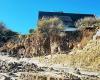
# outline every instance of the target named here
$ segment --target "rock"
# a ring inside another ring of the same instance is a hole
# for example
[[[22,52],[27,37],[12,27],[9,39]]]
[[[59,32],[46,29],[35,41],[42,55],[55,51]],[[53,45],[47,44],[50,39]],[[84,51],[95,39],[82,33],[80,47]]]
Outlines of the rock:
[[[74,71],[74,73],[79,74],[81,74],[80,70],[77,68],[75,68]]]

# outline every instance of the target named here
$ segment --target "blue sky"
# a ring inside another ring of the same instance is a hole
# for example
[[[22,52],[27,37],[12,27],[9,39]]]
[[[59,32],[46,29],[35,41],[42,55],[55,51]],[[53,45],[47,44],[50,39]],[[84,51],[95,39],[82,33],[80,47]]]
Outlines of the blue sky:
[[[7,27],[8,28],[14,31],[24,34],[28,33],[28,30],[31,28],[35,28],[36,26],[38,15],[38,11],[61,11],[71,13],[85,13],[96,14],[94,15],[100,16],[100,0],[0,0],[0,21],[5,23]]]

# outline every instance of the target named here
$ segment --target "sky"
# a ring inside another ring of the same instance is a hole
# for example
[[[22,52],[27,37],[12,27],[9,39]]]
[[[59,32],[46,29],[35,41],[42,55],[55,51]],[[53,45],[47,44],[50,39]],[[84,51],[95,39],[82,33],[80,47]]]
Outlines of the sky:
[[[34,28],[35,30],[38,18],[38,12],[41,11],[46,11],[57,12],[61,11],[69,13],[78,13],[95,14],[96,16],[100,16],[100,0],[0,0],[0,22],[3,22],[6,26],[7,28],[20,33],[22,34],[26,34],[30,31],[28,30]]]

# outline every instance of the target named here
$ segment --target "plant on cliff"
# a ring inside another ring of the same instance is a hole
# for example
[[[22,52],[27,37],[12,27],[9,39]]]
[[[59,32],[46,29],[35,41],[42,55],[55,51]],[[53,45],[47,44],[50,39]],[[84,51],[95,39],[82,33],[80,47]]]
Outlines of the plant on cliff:
[[[99,18],[91,17],[85,17],[85,18],[78,20],[75,25],[77,26],[75,27],[78,27],[80,29],[93,28],[100,28],[100,19]]]
[[[34,29],[30,29],[29,32],[31,35],[34,31]]]
[[[64,27],[63,23],[59,18],[55,17],[53,18],[42,18],[38,23],[38,29],[42,32],[49,34],[50,34],[54,33],[52,34],[57,33],[60,31],[64,29]]]
[[[48,45],[46,45],[45,44],[48,44],[49,47],[48,47],[50,51],[51,49],[51,44],[53,40],[53,38],[59,36],[59,35],[64,28],[63,22],[58,18],[56,17],[52,17],[54,18],[42,18],[38,23],[38,29],[37,30],[39,35],[43,35],[42,36],[44,39],[43,38],[44,42],[43,40],[44,43],[45,47],[46,46]]]
[[[59,54],[53,55],[53,59],[51,63],[51,61],[48,57],[48,65],[52,64],[50,63],[55,64],[65,64],[65,66],[70,67],[75,67],[83,69],[90,71],[100,71],[100,40],[90,40],[85,47],[81,50],[77,49],[73,49],[69,54],[70,55],[63,54]],[[40,58],[41,62],[45,62],[45,58],[41,58],[43,57]]]
[[[86,17],[82,19],[81,19],[76,22],[76,26],[82,33],[83,38],[82,39],[80,43],[80,47],[83,48],[83,46],[85,46],[88,42],[89,40],[93,38],[93,36],[100,27],[100,19],[95,17]]]
[[[0,22],[0,35],[3,36],[7,37],[17,35],[19,33],[15,32],[11,31],[11,30],[6,28],[6,25],[2,22]]]
[[[13,37],[17,35],[18,35],[18,33],[6,28],[6,25],[2,22],[0,22],[0,44],[2,44],[3,46],[4,42],[6,42],[12,38]]]
[[[83,68],[88,69],[86,70],[91,70],[100,71],[100,41],[98,40],[90,40],[85,47],[81,50],[76,50],[75,54],[76,53],[77,54],[70,55],[70,63],[74,63],[72,64],[77,67],[77,66]]]

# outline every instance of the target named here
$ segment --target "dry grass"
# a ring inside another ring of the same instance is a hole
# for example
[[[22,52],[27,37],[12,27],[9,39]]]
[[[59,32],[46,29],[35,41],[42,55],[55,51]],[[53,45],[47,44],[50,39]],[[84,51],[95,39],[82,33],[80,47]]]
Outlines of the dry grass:
[[[49,61],[47,63],[49,64],[47,65],[52,64],[60,64],[65,65],[66,64],[68,66],[78,67],[81,68],[91,71],[100,71],[100,40],[96,41],[98,40],[94,41],[92,40],[90,41],[89,41],[87,45],[81,50],[76,50],[78,49],[71,51],[73,52],[70,52],[74,54],[65,55],[67,54],[57,54],[52,57],[52,59],[50,58],[46,58],[45,60],[45,57],[41,57],[40,60],[42,62]]]

